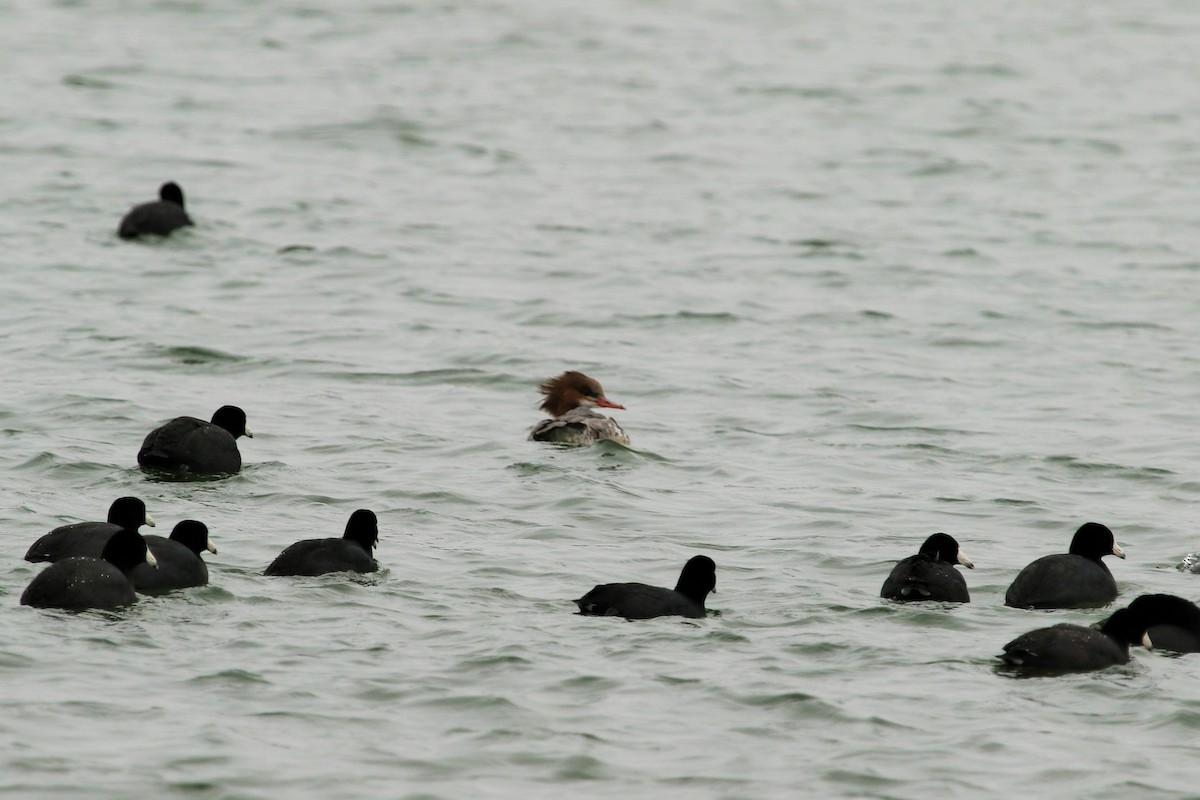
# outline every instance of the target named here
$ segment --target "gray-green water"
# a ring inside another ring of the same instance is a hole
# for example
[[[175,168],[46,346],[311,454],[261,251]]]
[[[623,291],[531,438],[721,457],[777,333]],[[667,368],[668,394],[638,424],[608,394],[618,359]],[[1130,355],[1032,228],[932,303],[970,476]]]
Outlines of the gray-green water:
[[[1200,177],[1200,11],[1191,3],[778,2],[108,3],[0,3],[0,365],[0,455],[5,501],[0,507],[0,794],[13,797],[400,798],[1195,797],[1200,660],[1138,652],[1129,668],[1050,680],[1013,680],[994,671],[994,655],[1012,636],[1054,620],[1093,621],[1105,612],[1040,614],[1003,608],[1003,591],[1022,564],[1065,547],[1075,526],[1089,518],[1110,524],[1130,558],[1112,565],[1125,601],[1149,590],[1200,598],[1200,579],[1173,566],[1197,546],[1200,228],[1194,199]],[[206,521],[219,547],[208,588],[143,601],[127,613],[67,615],[19,607],[19,593],[40,567],[20,560],[28,543],[59,523],[101,518],[115,496],[140,495],[163,529],[188,516]],[[134,468],[136,448],[149,428],[176,414],[208,415],[223,402],[244,406],[255,431],[241,476],[216,483],[153,483]],[[565,450],[526,443],[539,381],[569,367],[602,380],[635,446]],[[718,561],[717,614],[698,623],[579,618],[570,600],[600,581],[669,583],[696,552]],[[362,580],[261,578],[269,559],[294,539],[335,535],[358,506],[380,514],[382,574]],[[976,563],[966,607],[896,607],[876,597],[890,566],[936,529],[953,533]],[[162,243],[130,245],[114,237],[118,217],[170,178],[183,184],[197,228]]]

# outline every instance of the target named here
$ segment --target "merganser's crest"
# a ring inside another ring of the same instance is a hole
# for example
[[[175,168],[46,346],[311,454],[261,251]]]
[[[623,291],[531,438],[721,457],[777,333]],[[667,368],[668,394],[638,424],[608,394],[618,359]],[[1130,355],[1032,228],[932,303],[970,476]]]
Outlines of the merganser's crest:
[[[610,439],[624,445],[629,445],[629,438],[615,420],[590,410],[595,407],[614,408],[624,410],[624,407],[607,399],[599,382],[579,371],[568,371],[541,384],[538,391],[545,396],[540,408],[552,417],[536,424],[529,435],[529,440],[574,444],[590,444],[603,439]]]

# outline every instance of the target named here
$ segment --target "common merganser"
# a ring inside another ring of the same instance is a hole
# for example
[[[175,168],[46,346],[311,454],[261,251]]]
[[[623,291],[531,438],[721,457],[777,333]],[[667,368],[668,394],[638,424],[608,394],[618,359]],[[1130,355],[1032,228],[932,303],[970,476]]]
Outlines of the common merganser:
[[[539,392],[546,397],[539,407],[552,418],[543,420],[534,426],[529,435],[529,440],[573,444],[590,444],[606,438],[627,446],[631,441],[614,419],[591,411],[593,407],[624,409],[624,407],[607,399],[599,382],[579,371],[568,371],[556,377],[549,379],[539,386]]]

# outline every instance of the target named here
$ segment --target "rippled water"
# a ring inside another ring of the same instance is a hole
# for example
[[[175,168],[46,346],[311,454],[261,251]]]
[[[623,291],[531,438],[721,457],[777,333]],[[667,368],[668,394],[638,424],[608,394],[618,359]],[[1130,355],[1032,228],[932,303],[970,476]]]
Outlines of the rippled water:
[[[994,655],[1014,635],[1054,620],[1093,621],[1105,612],[1033,613],[1002,607],[1006,584],[1033,557],[1063,550],[1078,523],[1107,522],[1130,557],[1112,566],[1126,601],[1149,590],[1200,598],[1199,578],[1174,566],[1196,549],[1199,232],[1194,199],[1200,168],[1199,10],[1184,1],[997,6],[981,2],[515,3],[63,3],[0,3],[5,102],[0,105],[0,330],[4,564],[0,568],[0,792],[16,797],[385,798],[1094,796],[1193,796],[1200,660],[1138,652],[1128,668],[1056,679],[1014,680],[994,669]],[[56,524],[101,517],[115,496],[138,494],[166,530],[187,516],[206,521],[218,546],[209,587],[148,599],[122,614],[62,614],[19,607],[19,593],[40,567],[20,560],[27,545]],[[246,470],[225,482],[152,482],[136,469],[135,452],[147,430],[175,414],[207,416],[224,402],[245,407],[256,438],[241,441]],[[697,552],[718,561],[714,615],[700,623],[579,618],[570,600],[600,581],[670,583]],[[528,443],[540,380],[571,367],[601,379],[634,446],[561,449]],[[382,574],[365,578],[265,579],[261,569],[292,540],[337,534],[359,506],[380,514]],[[965,607],[900,607],[877,598],[889,567],[937,529],[954,534],[975,562]],[[127,244],[114,236],[119,216],[170,178],[184,186],[197,227],[164,242]]]

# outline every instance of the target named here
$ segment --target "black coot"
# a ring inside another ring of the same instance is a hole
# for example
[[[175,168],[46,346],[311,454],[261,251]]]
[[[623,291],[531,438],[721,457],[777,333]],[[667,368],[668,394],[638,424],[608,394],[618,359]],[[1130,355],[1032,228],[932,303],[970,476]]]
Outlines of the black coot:
[[[82,557],[99,558],[105,546],[116,531],[123,529],[135,531],[144,524],[151,526],[155,525],[142,500],[134,497],[121,497],[114,501],[109,508],[107,522],[81,522],[59,527],[38,539],[27,551],[25,560],[33,562],[47,561],[52,562],[71,557]]]
[[[1008,665],[1035,672],[1069,672],[1088,671],[1129,662],[1129,646],[1145,641],[1149,630],[1176,625],[1182,608],[1166,595],[1150,595],[1136,600],[1127,607],[1120,609],[1097,626],[1086,627],[1064,623],[1024,633],[1004,646],[1004,653],[999,657]]]
[[[207,585],[209,578],[207,566],[200,554],[206,550],[216,555],[217,551],[211,540],[207,526],[196,520],[183,520],[175,526],[169,538],[158,536],[144,536],[147,544],[157,563],[156,568],[146,564],[139,564],[129,573],[129,577],[137,591],[145,593]]]
[[[238,473],[243,463],[235,440],[241,436],[254,437],[247,425],[245,411],[235,406],[223,406],[214,413],[211,423],[189,416],[177,417],[150,432],[146,437],[137,456],[139,465],[145,470],[180,478]]]
[[[373,556],[373,550],[378,544],[378,528],[376,515],[371,510],[361,509],[354,512],[349,519],[342,538],[331,538],[302,540],[287,547],[267,568],[264,574],[268,576],[314,576],[328,573],[348,571],[363,573],[375,572],[379,567]]]
[[[1012,607],[1045,609],[1091,607],[1104,605],[1117,598],[1118,590],[1115,580],[1106,565],[1101,562],[1101,557],[1112,554],[1124,559],[1124,551],[1116,544],[1112,531],[1102,524],[1090,522],[1081,526],[1074,536],[1068,553],[1045,556],[1034,561],[1020,572],[1007,591],[1005,604]]]
[[[694,556],[683,567],[677,585],[673,590],[639,583],[619,583],[598,585],[575,602],[583,615],[620,616],[629,619],[646,619],[664,616],[680,616],[692,618],[706,617],[705,601],[708,594],[715,590],[715,562],[707,556]]]
[[[1165,594],[1141,595],[1127,606],[1143,627],[1140,643],[1149,648],[1184,653],[1200,652],[1200,607],[1184,598]]]
[[[161,185],[159,192],[160,200],[144,203],[133,207],[121,220],[117,233],[121,238],[130,239],[147,234],[166,236],[176,229],[194,224],[186,212],[182,189],[174,181]]]
[[[899,601],[920,601],[969,602],[969,594],[965,578],[953,565],[960,564],[968,568],[974,568],[973,564],[960,549],[957,541],[946,533],[935,533],[922,544],[917,554],[903,559],[897,563],[885,581],[881,590],[881,597]]]
[[[33,579],[21,596],[21,605],[72,610],[99,609],[113,609],[129,605],[136,601],[135,589],[126,575],[138,564],[148,562],[153,565],[154,559],[141,535],[132,530],[122,528],[112,535],[104,547],[100,558],[82,557],[65,558],[50,565]]]

